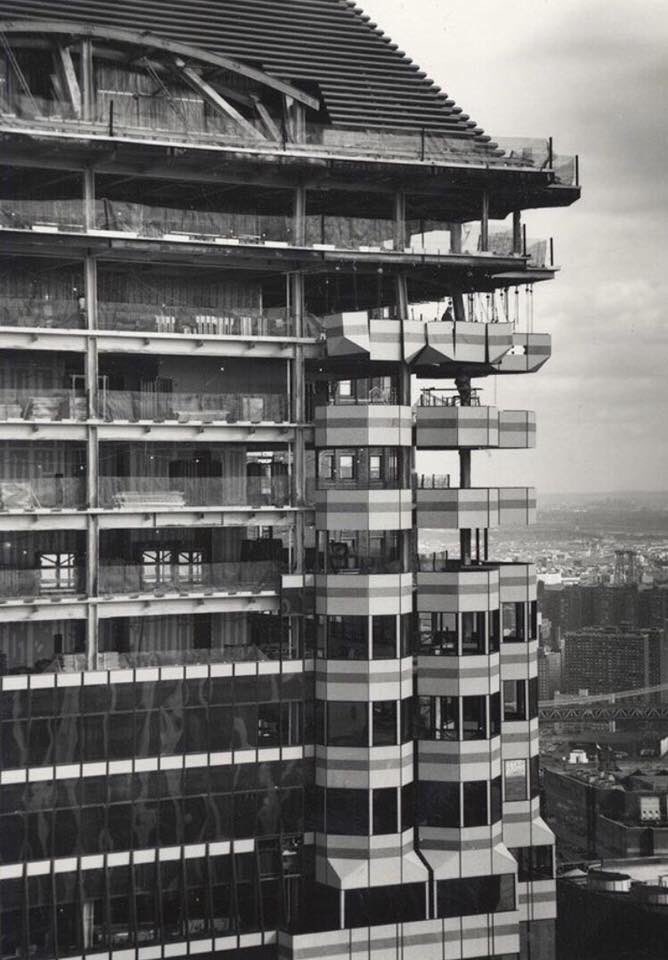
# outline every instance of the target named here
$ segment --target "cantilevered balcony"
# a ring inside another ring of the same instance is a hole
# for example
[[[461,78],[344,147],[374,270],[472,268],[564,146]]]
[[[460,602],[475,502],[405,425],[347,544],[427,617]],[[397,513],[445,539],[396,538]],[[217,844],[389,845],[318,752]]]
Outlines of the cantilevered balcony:
[[[431,555],[422,555],[419,560],[417,576],[417,609],[421,612],[437,611],[455,613],[470,611],[484,611],[499,610],[499,565],[487,563],[474,563],[466,566],[460,560],[449,560],[441,556]]]
[[[458,391],[427,388],[422,391],[419,401],[414,408],[416,425],[416,446],[423,449],[494,448],[530,448],[535,446],[535,414],[530,411],[501,411],[494,407],[481,406],[479,392],[473,389],[469,405],[463,405]]]
[[[317,447],[362,446],[392,447],[403,446],[410,446],[412,442],[412,411],[409,405],[401,406],[391,403],[364,403],[359,404],[319,406],[315,407],[315,442]]]
[[[535,523],[536,505],[535,489],[531,488],[447,488],[441,485],[432,489],[418,487],[416,494],[418,528],[450,530],[463,529],[484,529],[517,524]]]

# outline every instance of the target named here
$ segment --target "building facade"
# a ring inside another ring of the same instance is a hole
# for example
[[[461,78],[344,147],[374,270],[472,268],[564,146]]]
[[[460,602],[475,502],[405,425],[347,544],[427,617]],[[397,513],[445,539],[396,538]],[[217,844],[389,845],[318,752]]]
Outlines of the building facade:
[[[563,692],[572,694],[584,689],[593,694],[657,686],[664,682],[666,667],[665,638],[661,630],[634,630],[627,628],[603,627],[584,629],[565,636],[562,658],[562,670]]]
[[[532,488],[475,488],[471,451],[534,446],[534,416],[484,404],[472,381],[536,371],[550,356],[550,338],[519,323],[521,293],[555,274],[549,245],[527,242],[522,210],[571,204],[580,195],[574,166],[545,143],[495,143],[349,1],[317,0],[153,3],[8,0],[0,27],[0,180],[1,732],[0,899],[2,959],[156,960],[163,957],[406,958],[551,956],[555,906],[552,834],[539,817],[536,583],[532,564],[494,562],[487,531],[532,520],[536,504]],[[420,473],[417,456],[457,453],[459,477]],[[459,531],[456,555],[425,553],[421,536]]]

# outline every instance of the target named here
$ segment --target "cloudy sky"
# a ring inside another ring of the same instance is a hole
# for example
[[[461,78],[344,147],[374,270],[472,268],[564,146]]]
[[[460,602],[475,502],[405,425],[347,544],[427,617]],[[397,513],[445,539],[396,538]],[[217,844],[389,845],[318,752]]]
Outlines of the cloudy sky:
[[[365,10],[456,102],[493,136],[553,136],[557,152],[579,154],[583,197],[570,209],[543,212],[527,216],[530,236],[554,236],[556,259],[562,270],[554,282],[535,287],[535,329],[553,335],[553,357],[538,375],[497,378],[497,397],[500,407],[536,409],[538,420],[538,450],[508,454],[478,453],[474,460],[474,483],[517,481],[521,473],[545,492],[647,490],[668,490],[668,4],[663,0],[438,0],[358,0]],[[483,402],[493,402],[494,387],[488,382]]]

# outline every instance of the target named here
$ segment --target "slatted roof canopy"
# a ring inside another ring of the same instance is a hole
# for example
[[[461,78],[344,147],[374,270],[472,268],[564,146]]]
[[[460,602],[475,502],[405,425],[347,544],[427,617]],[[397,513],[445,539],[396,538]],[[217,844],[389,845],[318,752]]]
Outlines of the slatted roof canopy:
[[[1,9],[3,19],[36,18],[102,24],[151,33],[255,65],[275,77],[292,80],[310,90],[316,84],[333,125],[421,128],[469,140],[476,153],[490,151],[489,137],[388,38],[352,0],[143,0],[139,3],[134,0],[2,0]]]

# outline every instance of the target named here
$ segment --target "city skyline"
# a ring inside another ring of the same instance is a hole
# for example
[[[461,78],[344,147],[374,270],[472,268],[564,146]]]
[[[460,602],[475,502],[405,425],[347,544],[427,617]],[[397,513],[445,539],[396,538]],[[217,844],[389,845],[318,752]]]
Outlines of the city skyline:
[[[582,200],[571,210],[527,214],[530,235],[555,237],[555,260],[562,270],[558,283],[535,286],[535,330],[552,334],[554,354],[528,392],[526,380],[506,378],[497,387],[481,380],[483,402],[507,408],[531,406],[537,415],[537,450],[525,452],[521,465],[540,493],[619,493],[662,490],[668,473],[668,445],[660,443],[668,393],[662,362],[668,348],[668,331],[661,324],[662,307],[668,296],[661,254],[667,243],[668,184],[662,155],[666,145],[665,123],[661,123],[661,93],[668,83],[668,63],[664,53],[668,36],[668,14],[662,3],[646,0],[632,6],[623,0],[586,3],[519,0],[502,6],[483,0],[362,0],[361,6],[439,86],[495,138],[513,135],[553,137],[557,153],[580,154]],[[518,459],[499,452],[474,458],[480,482],[511,482]]]

